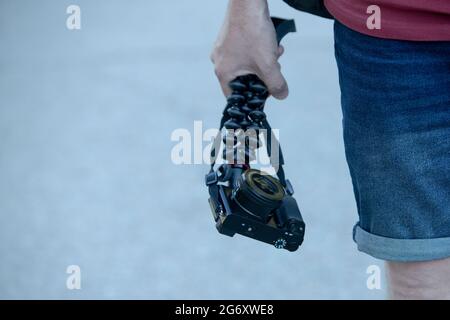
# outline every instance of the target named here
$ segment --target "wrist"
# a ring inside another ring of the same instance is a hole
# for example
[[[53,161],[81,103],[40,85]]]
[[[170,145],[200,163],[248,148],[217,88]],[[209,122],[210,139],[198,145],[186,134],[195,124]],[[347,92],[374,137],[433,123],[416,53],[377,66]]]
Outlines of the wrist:
[[[248,22],[248,19],[252,20],[252,21],[265,18],[269,16],[269,12],[267,0],[229,0],[228,15],[229,20],[243,23]]]

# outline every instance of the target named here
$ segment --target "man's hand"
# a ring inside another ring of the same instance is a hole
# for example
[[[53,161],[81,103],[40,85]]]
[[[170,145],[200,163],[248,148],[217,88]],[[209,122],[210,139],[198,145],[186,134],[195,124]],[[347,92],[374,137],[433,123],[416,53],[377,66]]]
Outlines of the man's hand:
[[[221,85],[223,92],[227,96],[231,93],[228,83],[238,76],[249,74],[256,74],[267,86],[270,94],[279,99],[283,99],[287,97],[288,93],[288,87],[286,81],[281,73],[278,58],[283,54],[283,47],[277,45],[275,29],[269,15],[267,0],[230,0],[229,6],[225,20],[211,55],[211,59],[215,66],[215,71]]]

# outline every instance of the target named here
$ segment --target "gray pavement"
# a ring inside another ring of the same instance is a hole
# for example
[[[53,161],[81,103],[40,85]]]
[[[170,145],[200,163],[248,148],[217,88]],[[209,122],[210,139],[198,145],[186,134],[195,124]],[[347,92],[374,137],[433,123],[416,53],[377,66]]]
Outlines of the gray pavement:
[[[273,14],[296,19],[299,32],[284,39],[286,50],[281,62],[292,93],[283,103],[270,99],[267,108],[273,126],[279,128],[287,164],[286,171],[294,185],[307,227],[305,243],[297,253],[281,252],[255,241],[241,237],[226,238],[215,231],[207,202],[207,191],[203,185],[204,165],[175,166],[169,157],[174,143],[169,139],[173,130],[179,128],[193,129],[193,120],[203,120],[205,129],[217,126],[224,101],[208,58],[210,49],[223,17],[226,1],[101,0],[51,1],[0,1],[0,248],[0,299],[48,299],[111,298],[138,299],[376,299],[384,297],[384,290],[368,290],[366,268],[373,263],[381,267],[383,263],[358,252],[351,239],[352,228],[357,216],[342,141],[338,83],[333,53],[332,23],[294,11],[281,2],[271,1]],[[74,2],[82,9],[82,30],[72,32],[65,27],[66,7]],[[73,264],[81,267],[81,290],[67,290],[66,285],[66,267]]]

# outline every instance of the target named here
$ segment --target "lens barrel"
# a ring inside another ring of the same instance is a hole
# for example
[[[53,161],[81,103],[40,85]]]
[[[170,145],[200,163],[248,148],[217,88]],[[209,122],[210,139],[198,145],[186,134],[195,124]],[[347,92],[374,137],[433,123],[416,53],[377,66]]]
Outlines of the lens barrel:
[[[275,178],[258,170],[250,169],[244,172],[238,179],[238,188],[234,190],[232,198],[234,202],[238,204],[244,211],[260,219],[264,222],[267,222],[270,217],[272,212],[280,206],[285,193],[284,189],[280,182]]]

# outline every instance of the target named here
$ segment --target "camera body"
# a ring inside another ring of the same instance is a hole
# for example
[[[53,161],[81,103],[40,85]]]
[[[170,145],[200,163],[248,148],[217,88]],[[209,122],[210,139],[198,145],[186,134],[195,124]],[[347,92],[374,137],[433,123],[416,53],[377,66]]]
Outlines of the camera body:
[[[216,184],[217,192],[211,194],[209,201],[217,230],[224,235],[233,236],[237,233],[275,246],[276,248],[294,251],[302,244],[305,230],[305,225],[296,201],[292,195],[294,190],[287,179],[287,188],[283,187],[279,180],[272,176],[258,170],[238,167],[222,166],[222,171],[227,170],[231,171],[231,177],[228,183],[218,183],[218,178],[215,172],[207,176],[207,184]]]

